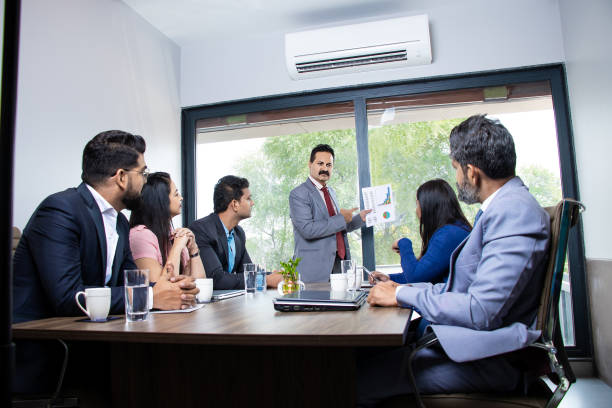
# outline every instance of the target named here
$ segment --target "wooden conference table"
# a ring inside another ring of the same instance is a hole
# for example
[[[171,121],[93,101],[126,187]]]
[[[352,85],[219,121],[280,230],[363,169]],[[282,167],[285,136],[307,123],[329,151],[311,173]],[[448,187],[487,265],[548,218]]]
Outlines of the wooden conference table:
[[[375,352],[377,348],[402,346],[404,328],[411,313],[409,309],[371,307],[366,303],[357,311],[325,312],[280,312],[273,310],[272,299],[279,294],[272,289],[264,293],[249,294],[209,304],[191,313],[152,314],[147,321],[127,323],[123,317],[104,323],[85,323],[74,317],[53,318],[14,324],[12,333],[16,339],[62,339],[70,342],[71,353],[68,378],[81,377],[76,383],[97,396],[93,399],[103,405],[102,401],[116,406],[145,406],[150,407],[195,406],[354,406],[356,369],[355,362],[356,353]],[[310,284],[306,289],[329,289],[328,284]],[[100,385],[91,384],[87,376]]]

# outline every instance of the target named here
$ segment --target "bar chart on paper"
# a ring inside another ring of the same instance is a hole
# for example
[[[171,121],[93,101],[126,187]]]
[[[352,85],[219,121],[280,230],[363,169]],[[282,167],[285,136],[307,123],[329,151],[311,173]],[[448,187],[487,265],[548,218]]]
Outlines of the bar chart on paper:
[[[369,227],[373,225],[386,223],[395,221],[396,217],[395,204],[394,202],[392,188],[390,184],[385,184],[385,185],[370,187],[366,187],[362,188],[362,192],[365,209],[370,209],[373,211],[366,216],[366,226]]]

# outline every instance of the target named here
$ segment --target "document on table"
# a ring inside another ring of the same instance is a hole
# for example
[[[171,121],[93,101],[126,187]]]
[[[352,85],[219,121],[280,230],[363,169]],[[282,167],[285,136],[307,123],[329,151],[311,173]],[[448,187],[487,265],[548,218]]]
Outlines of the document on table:
[[[203,306],[204,308],[204,304],[197,304],[196,306],[189,308],[184,309],[168,310],[154,310],[150,311],[150,313],[157,314],[178,313],[189,313],[202,308]]]
[[[373,225],[381,224],[396,221],[396,214],[394,197],[390,183],[385,185],[370,187],[366,187],[362,188],[362,195],[365,209],[370,209],[373,211],[366,215],[366,226],[369,227]]]

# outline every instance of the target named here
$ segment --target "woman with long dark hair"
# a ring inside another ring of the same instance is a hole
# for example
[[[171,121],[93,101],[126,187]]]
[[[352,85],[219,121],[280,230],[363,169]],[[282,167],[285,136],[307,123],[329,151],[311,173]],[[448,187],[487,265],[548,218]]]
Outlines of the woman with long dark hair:
[[[391,249],[400,254],[402,273],[388,275],[375,271],[369,279],[374,283],[374,279],[385,281],[390,279],[398,283],[429,282],[438,283],[446,280],[448,276],[450,256],[455,248],[468,236],[471,230],[471,226],[462,211],[455,193],[449,184],[441,179],[434,179],[424,183],[417,189],[416,214],[420,221],[420,234],[422,241],[422,248],[418,259],[414,254],[411,240],[407,238],[402,238],[395,241]]]
[[[142,190],[139,208],[132,211],[130,218],[130,245],[133,257],[138,267],[142,269],[150,269],[150,282],[157,282],[166,263],[172,263],[174,270],[194,278],[205,278],[205,272],[194,235],[188,228],[181,228],[174,230],[171,221],[173,217],[181,213],[182,197],[168,173],[158,172],[149,174],[147,181]]]

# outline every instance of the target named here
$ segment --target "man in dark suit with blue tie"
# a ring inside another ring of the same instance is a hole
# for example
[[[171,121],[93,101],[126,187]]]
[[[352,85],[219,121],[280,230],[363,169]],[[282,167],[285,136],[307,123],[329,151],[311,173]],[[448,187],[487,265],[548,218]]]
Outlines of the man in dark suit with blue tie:
[[[213,279],[213,289],[237,289],[244,288],[243,265],[252,262],[246,247],[246,236],[244,231],[237,223],[251,216],[251,209],[254,204],[252,199],[248,179],[229,175],[218,180],[213,192],[214,212],[193,222],[189,227],[194,234],[198,245],[203,263],[208,277]]]
[[[14,256],[13,320],[19,322],[56,316],[76,316],[82,314],[75,303],[75,294],[89,287],[109,286],[111,290],[110,314],[124,313],[123,270],[136,268],[129,246],[129,223],[120,210],[133,208],[139,203],[140,193],[148,173],[143,154],[146,147],[144,138],[122,131],[114,130],[101,133],[88,142],[83,153],[81,185],[49,196],[37,208],[26,226]],[[44,378],[56,381],[56,376],[45,363],[50,352],[41,342],[17,342],[16,354],[17,371],[14,386],[15,392],[29,392],[45,389]],[[191,278],[175,276],[170,266],[165,274],[149,291],[150,306],[161,309],[177,309],[193,304],[197,290]]]
[[[188,227],[195,235],[205,269],[208,277],[213,279],[214,290],[237,289],[244,289],[244,264],[253,263],[246,248],[246,236],[244,230],[238,225],[241,221],[250,217],[254,203],[247,179],[231,175],[227,175],[218,180],[214,188],[213,196],[214,212],[194,222]],[[272,287],[276,286],[282,278],[277,272],[267,277],[267,284]]]

